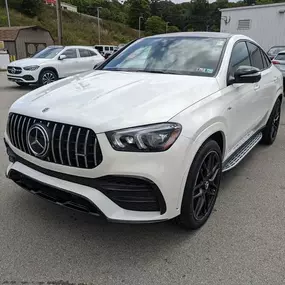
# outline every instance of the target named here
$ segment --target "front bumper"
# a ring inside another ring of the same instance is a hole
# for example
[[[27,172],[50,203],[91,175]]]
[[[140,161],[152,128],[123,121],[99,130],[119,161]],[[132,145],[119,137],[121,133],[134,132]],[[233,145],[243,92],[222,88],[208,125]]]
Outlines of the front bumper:
[[[37,83],[38,81],[39,75],[39,71],[27,71],[23,70],[20,74],[14,74],[7,72],[7,79],[10,81],[14,82],[18,82],[30,84]]]
[[[11,179],[25,189],[44,198],[52,201],[58,204],[93,214],[98,214],[103,216],[112,221],[137,223],[146,222],[153,222],[167,220],[179,215],[182,196],[183,192],[189,164],[185,162],[185,153],[187,152],[189,144],[189,139],[181,136],[167,152],[147,154],[129,153],[116,152],[111,147],[104,134],[99,134],[98,137],[103,154],[103,161],[99,166],[94,169],[88,170],[77,169],[43,161],[27,154],[19,150],[13,146],[5,133],[5,139],[9,158],[11,162],[6,173],[7,177]],[[129,191],[141,191],[143,186],[139,181],[146,181],[153,186],[152,193],[143,194],[143,197],[138,197],[138,201],[143,198],[145,203],[146,196],[155,197],[159,207],[155,210],[150,203],[149,208],[140,208],[138,203],[128,204],[120,203],[120,198],[133,200],[130,202],[136,202],[133,197],[129,198],[123,197],[117,195],[113,196],[108,193],[118,184],[111,186],[114,177],[129,177],[131,180],[138,179],[137,187],[141,189],[136,189],[131,186],[126,189],[127,184],[119,185],[122,189]],[[56,195],[60,192],[63,195]],[[65,200],[66,196],[70,199]],[[78,200],[82,201],[77,203]]]

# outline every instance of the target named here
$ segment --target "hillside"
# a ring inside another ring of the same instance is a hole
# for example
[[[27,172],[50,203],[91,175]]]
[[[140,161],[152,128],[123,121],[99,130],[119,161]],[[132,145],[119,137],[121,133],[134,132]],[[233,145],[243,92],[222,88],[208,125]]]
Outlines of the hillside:
[[[94,18],[88,17],[78,14],[66,11],[62,11],[63,21],[63,43],[67,45],[77,44],[80,45],[94,45],[98,43],[98,33],[97,20]],[[34,18],[30,18],[14,10],[10,9],[11,26],[37,25],[41,26],[49,30],[56,42],[57,40],[57,32],[56,11],[54,7],[44,6],[43,10],[40,15]],[[139,33],[135,30],[122,24],[106,20],[103,20],[103,25],[101,22],[101,44],[114,44],[125,43],[137,37]],[[7,26],[7,21],[5,8],[0,7],[0,26]]]

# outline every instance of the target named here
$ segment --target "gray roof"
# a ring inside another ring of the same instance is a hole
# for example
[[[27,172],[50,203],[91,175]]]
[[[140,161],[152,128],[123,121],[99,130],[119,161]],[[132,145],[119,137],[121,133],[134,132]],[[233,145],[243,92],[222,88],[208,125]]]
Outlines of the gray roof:
[[[271,4],[257,5],[246,6],[236,7],[220,9],[221,12],[225,11],[238,10],[251,9],[266,8],[278,6],[285,6],[285,5],[284,1],[283,3],[275,3]]]
[[[162,34],[151,36],[152,37],[201,37],[218,38],[228,38],[232,37],[232,34],[227,33],[213,32],[179,32],[175,33],[170,33]]]

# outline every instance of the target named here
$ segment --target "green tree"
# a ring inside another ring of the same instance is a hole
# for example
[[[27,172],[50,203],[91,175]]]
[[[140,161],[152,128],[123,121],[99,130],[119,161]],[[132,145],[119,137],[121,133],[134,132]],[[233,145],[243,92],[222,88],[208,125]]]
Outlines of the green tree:
[[[168,26],[167,31],[169,33],[179,32],[180,31],[178,27],[176,26]]]
[[[29,16],[37,16],[41,12],[43,4],[43,1],[41,0],[22,0],[21,11],[25,14]]]
[[[141,21],[141,29],[144,29],[144,25],[146,20],[150,15],[150,5],[149,0],[129,0],[127,1],[128,9],[128,22],[131,27],[137,29],[139,28],[139,17],[142,16],[143,18]]]
[[[165,33],[166,27],[166,22],[161,19],[161,18],[157,16],[153,16],[148,18],[145,24],[145,31],[146,35],[151,35]]]

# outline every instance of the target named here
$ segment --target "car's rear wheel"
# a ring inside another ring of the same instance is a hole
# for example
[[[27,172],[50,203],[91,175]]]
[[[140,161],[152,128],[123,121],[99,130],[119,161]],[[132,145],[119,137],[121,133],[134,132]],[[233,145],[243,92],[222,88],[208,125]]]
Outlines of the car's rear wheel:
[[[202,146],[195,157],[190,169],[187,179],[181,208],[181,213],[178,220],[182,227],[189,229],[198,229],[207,221],[213,209],[217,196],[220,184],[222,169],[222,157],[219,145],[213,140],[209,140],[202,145]]]
[[[275,104],[269,118],[265,128],[263,131],[263,136],[261,142],[264,144],[269,145],[273,144],[277,136],[278,131],[280,122],[281,110],[281,101],[282,100],[278,99]]]
[[[58,78],[57,74],[54,71],[50,70],[46,70],[42,71],[39,77],[39,83],[41,86],[46,85],[53,82],[57,80]]]
[[[24,87],[25,86],[29,86],[29,83],[21,82],[16,82],[18,85]]]

